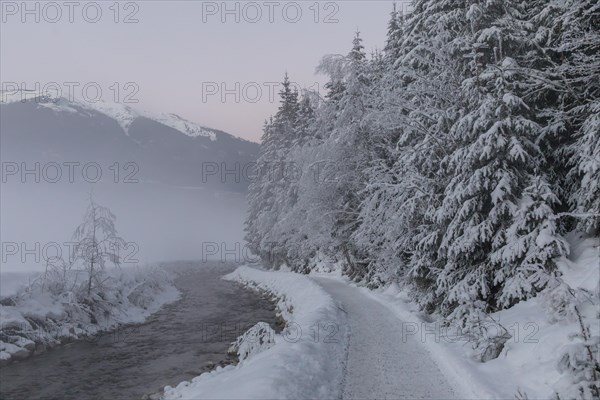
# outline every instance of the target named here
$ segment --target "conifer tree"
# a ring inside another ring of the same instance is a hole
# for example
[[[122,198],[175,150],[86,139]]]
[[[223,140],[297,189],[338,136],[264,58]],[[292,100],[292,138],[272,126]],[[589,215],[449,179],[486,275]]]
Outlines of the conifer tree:
[[[257,162],[256,175],[250,185],[248,197],[249,205],[249,217],[246,223],[246,239],[251,250],[262,258],[264,262],[271,266],[278,266],[285,262],[285,255],[284,245],[274,233],[273,228],[277,222],[284,206],[289,184],[288,180],[289,166],[287,156],[295,138],[295,133],[298,116],[298,92],[293,89],[286,72],[280,93],[280,105],[277,112],[270,122],[265,125],[260,153]]]

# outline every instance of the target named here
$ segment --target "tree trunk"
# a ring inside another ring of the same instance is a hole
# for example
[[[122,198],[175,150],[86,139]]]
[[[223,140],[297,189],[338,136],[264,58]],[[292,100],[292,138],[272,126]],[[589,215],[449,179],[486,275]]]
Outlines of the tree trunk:
[[[92,259],[90,267],[90,273],[88,281],[88,298],[90,294],[91,292],[91,286],[92,282],[93,272],[94,264]]]

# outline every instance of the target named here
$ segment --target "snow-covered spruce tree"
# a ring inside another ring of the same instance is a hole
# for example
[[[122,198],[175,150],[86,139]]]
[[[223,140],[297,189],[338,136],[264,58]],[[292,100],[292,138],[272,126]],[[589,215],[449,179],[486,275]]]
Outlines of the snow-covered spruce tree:
[[[291,147],[302,147],[310,143],[315,138],[316,134],[315,122],[316,116],[316,110],[319,105],[319,100],[318,93],[313,92],[308,90],[304,90],[299,101],[296,125],[296,134]]]
[[[584,325],[580,318],[580,331],[571,337],[578,342],[570,344],[562,355],[557,367],[561,373],[569,373],[573,384],[569,389],[566,395],[570,398],[582,400],[593,399],[600,399],[600,337],[592,337],[589,326]]]
[[[268,188],[267,171],[258,164],[263,159],[272,158],[271,150],[272,144],[269,149],[267,146],[270,139],[270,132],[273,121],[272,117],[267,121],[265,121],[263,128],[262,143],[260,147],[260,152],[254,172],[250,178],[250,182],[247,195],[248,207],[248,215],[245,224],[245,239],[253,253],[257,255],[262,259],[268,259],[267,255],[261,252],[261,241],[264,234],[264,225],[259,223],[263,223],[266,216],[264,214],[268,206]]]
[[[323,211],[333,216],[333,225],[330,229],[334,250],[344,262],[347,275],[354,279],[363,280],[368,274],[363,258],[350,238],[358,225],[358,218],[361,200],[360,194],[366,182],[364,172],[371,158],[372,148],[372,140],[366,118],[371,106],[369,102],[373,83],[373,78],[360,36],[357,31],[351,52],[343,59],[343,91],[340,95],[331,93],[329,101],[333,101],[336,112],[336,116],[330,136],[323,142],[323,147],[328,155],[327,161],[329,168],[327,179],[322,180],[320,191],[329,191],[333,196],[327,204],[328,209]]]
[[[566,60],[559,68],[559,73],[570,84],[578,98],[573,99],[573,103],[566,105],[566,113],[570,118],[575,131],[576,141],[569,151],[575,161],[569,177],[576,178],[577,185],[571,196],[571,202],[577,213],[587,214],[579,220],[578,228],[594,235],[600,235],[600,6],[596,0],[567,1],[568,8],[563,17],[564,32],[558,50]]]
[[[571,197],[571,201],[574,206],[577,213],[581,215],[579,226],[580,229],[596,236],[600,235],[600,100],[596,100],[595,102],[585,107],[590,112],[589,116],[582,125],[579,138],[572,148],[576,162],[576,165],[572,171],[571,176],[577,176],[579,184]]]
[[[344,73],[347,61],[345,56],[326,56],[317,71],[329,74],[330,80],[326,85],[328,92],[324,100],[315,93],[305,92],[300,102],[296,128],[296,136],[287,157],[288,163],[294,166],[294,172],[298,172],[288,186],[286,208],[277,221],[273,234],[283,243],[288,265],[295,271],[306,272],[321,258],[328,257],[329,261],[335,262],[336,247],[331,234],[335,221],[334,209],[337,196],[328,184],[335,181],[336,166],[331,163],[331,153],[325,144],[329,139],[340,111],[339,104],[345,90]]]
[[[506,230],[503,246],[491,255],[491,261],[495,264],[494,279],[495,284],[503,283],[497,303],[502,307],[508,307],[520,299],[531,297],[541,290],[552,285],[558,272],[554,260],[558,257],[568,253],[568,245],[559,235],[556,217],[551,207],[559,201],[548,184],[539,176],[533,178],[530,186],[526,187],[514,211],[512,223]]]
[[[446,261],[438,251],[444,227],[435,217],[435,212],[441,205],[444,188],[448,182],[449,176],[443,168],[446,157],[455,147],[454,138],[449,134],[450,128],[457,119],[464,103],[460,89],[462,74],[462,57],[457,57],[462,45],[458,33],[467,29],[464,16],[468,3],[461,1],[448,2],[418,1],[414,3],[414,12],[407,18],[402,57],[396,61],[397,76],[406,86],[397,96],[406,110],[399,122],[403,130],[398,145],[397,167],[402,177],[400,183],[406,205],[404,217],[408,222],[406,231],[403,235],[403,253],[407,256],[402,276],[409,287],[413,299],[427,311],[433,311],[439,306],[440,297],[435,290],[437,273]]]
[[[539,276],[551,273],[555,267],[551,257],[563,256],[567,250],[557,235],[552,205],[557,202],[539,168],[543,155],[536,143],[540,130],[533,107],[524,101],[521,84],[526,78],[518,61],[526,54],[527,44],[521,39],[527,35],[520,31],[523,4],[510,1],[490,1],[471,5],[466,15],[472,30],[466,35],[464,42],[469,44],[466,55],[470,57],[470,73],[463,82],[462,88],[465,99],[470,99],[462,117],[452,127],[451,134],[459,145],[447,159],[448,173],[453,177],[445,190],[443,204],[436,212],[437,222],[446,228],[438,251],[447,261],[437,277],[437,293],[444,298],[442,310],[468,331],[477,327],[470,326],[471,314],[493,311],[519,300],[531,297],[544,287],[545,280]],[[539,178],[542,183],[531,188],[531,183]],[[535,203],[528,208],[524,203],[531,200]]]
[[[576,165],[572,171],[571,176],[577,176],[579,184],[571,197],[571,201],[575,208],[576,213],[580,214],[579,219],[580,220],[579,227],[580,229],[596,236],[600,236],[600,99],[583,107],[588,112],[588,116],[582,125],[577,142],[571,147],[576,161]],[[600,80],[600,70],[598,77]]]
[[[573,142],[573,129],[570,125],[570,120],[561,114],[565,98],[564,94],[571,91],[570,86],[554,71],[556,66],[562,62],[561,57],[552,49],[561,35],[563,28],[559,21],[564,11],[558,2],[545,0],[535,0],[530,3],[527,11],[530,30],[528,39],[531,45],[527,50],[527,54],[522,60],[521,66],[528,71],[528,79],[523,82],[525,100],[536,107],[537,120],[540,125],[540,132],[538,140],[539,146],[545,157],[542,168],[546,173],[554,191],[560,200],[557,211],[565,212],[569,210],[569,196],[573,189],[573,183],[566,179],[570,162],[566,150]],[[564,224],[563,231],[572,230],[572,222],[564,218],[559,221]]]
[[[370,92],[362,94],[369,105],[365,118],[369,126],[370,146],[370,160],[363,172],[366,183],[360,195],[362,200],[359,211],[359,223],[352,235],[352,241],[362,255],[370,274],[369,285],[378,285],[386,281],[393,276],[396,268],[396,262],[394,245],[390,241],[392,237],[390,222],[391,213],[386,215],[386,207],[393,204],[383,204],[386,199],[382,189],[391,186],[390,180],[386,173],[391,164],[398,130],[390,127],[389,121],[394,115],[386,101],[390,99],[389,93],[393,92],[397,87],[397,82],[392,75],[393,66],[400,52],[402,31],[402,19],[394,4],[388,27],[388,36],[383,54],[377,52],[370,60],[371,79]]]
[[[391,71],[394,67],[394,63],[401,57],[402,42],[404,38],[404,16],[402,12],[397,10],[396,3],[393,3],[393,7],[388,24],[388,29],[386,39],[386,43],[384,47],[384,56],[387,66]]]
[[[309,264],[314,258],[316,254],[316,248],[313,239],[313,232],[308,227],[308,220],[315,217],[317,203],[306,201],[307,197],[302,194],[315,188],[310,184],[306,185],[306,178],[310,176],[310,168],[312,148],[320,143],[316,136],[315,123],[317,105],[319,100],[315,92],[304,91],[299,106],[295,128],[295,137],[287,155],[288,172],[286,176],[287,180],[286,191],[279,197],[279,208],[278,219],[273,229],[273,236],[278,238],[285,252],[286,264],[293,270],[299,272],[308,272],[310,268]]]
[[[385,55],[386,70],[379,82],[378,100],[367,118],[377,122],[372,130],[376,149],[374,159],[367,171],[368,180],[361,209],[361,224],[355,235],[355,240],[368,254],[369,261],[384,280],[398,277],[412,288],[413,299],[431,312],[435,307],[435,279],[430,272],[440,268],[437,252],[441,232],[432,215],[440,201],[446,178],[439,174],[442,159],[453,147],[448,134],[449,128],[457,117],[457,111],[461,104],[459,85],[460,73],[450,51],[451,34],[461,22],[460,14],[452,10],[466,7],[462,2],[448,2],[415,1],[415,12],[404,18],[393,12],[390,21]]]
[[[82,222],[76,229],[73,234],[73,239],[76,243],[73,249],[74,262],[81,260],[88,275],[87,290],[87,295],[90,296],[93,285],[98,288],[101,288],[103,283],[103,276],[107,263],[111,263],[115,266],[120,266],[120,261],[119,252],[125,245],[125,241],[118,234],[115,225],[116,217],[109,209],[98,204],[90,197],[89,203]]]
[[[259,256],[269,266],[278,267],[285,262],[285,250],[284,245],[272,231],[279,218],[279,213],[284,206],[283,202],[286,197],[289,184],[289,165],[287,156],[294,140],[298,111],[298,93],[293,88],[286,73],[280,93],[280,104],[277,114],[265,125],[259,157],[257,161],[256,175],[249,186],[248,200],[249,204],[249,216],[246,222],[246,239],[252,251]]]
[[[326,56],[317,71],[329,74],[328,93],[323,102],[316,101],[314,94],[305,93],[300,103],[294,128],[295,137],[286,153],[286,158],[301,174],[291,181],[284,190],[280,190],[276,200],[277,218],[270,233],[280,241],[286,264],[296,271],[308,271],[318,254],[328,256],[330,261],[341,259],[350,271],[358,271],[356,259],[358,258],[350,239],[351,234],[357,223],[357,210],[360,204],[359,195],[364,181],[359,175],[367,164],[369,142],[363,122],[368,108],[367,101],[371,75],[370,65],[366,56],[358,33],[353,42],[353,50],[346,56]]]
[[[530,20],[534,34],[531,41],[535,46],[527,56],[528,64],[532,68],[528,85],[528,97],[540,107],[539,116],[544,123],[540,143],[548,161],[544,169],[551,171],[551,182],[562,203],[560,212],[574,211],[578,214],[575,221],[579,229],[596,235],[600,233],[600,217],[596,216],[600,210],[599,173],[600,107],[600,8],[595,0],[578,0],[556,1],[541,0],[530,3]],[[568,219],[562,218],[563,230],[573,229]]]

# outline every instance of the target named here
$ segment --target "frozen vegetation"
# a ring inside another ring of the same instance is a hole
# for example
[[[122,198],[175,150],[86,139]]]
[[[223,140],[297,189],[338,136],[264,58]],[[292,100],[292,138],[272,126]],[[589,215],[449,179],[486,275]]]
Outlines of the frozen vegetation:
[[[45,271],[11,295],[0,300],[0,362],[4,364],[24,359],[43,352],[62,343],[84,337],[91,337],[129,323],[139,323],[166,303],[176,300],[179,294],[168,274],[160,268],[154,267],[121,268],[119,255],[125,242],[118,234],[115,224],[116,218],[109,209],[98,204],[91,197],[81,224],[74,230],[72,251],[66,260],[59,256],[49,257],[45,261]]]
[[[266,267],[310,274],[324,265],[337,266],[344,277],[371,289],[394,288],[405,295],[428,318],[459,331],[467,340],[469,362],[480,363],[467,380],[489,382],[494,389],[489,396],[548,397],[594,399],[600,398],[598,240],[600,229],[600,8],[596,0],[536,1],[463,1],[415,0],[410,14],[392,11],[384,50],[367,54],[358,31],[347,55],[327,55],[316,70],[329,78],[325,97],[311,91],[297,92],[285,75],[278,112],[265,124],[258,164],[266,167],[249,187],[249,213],[246,229],[248,243]],[[534,331],[540,336],[530,343]]]
[[[3,298],[0,307],[0,359],[2,364],[25,359],[33,355],[42,353],[63,343],[79,339],[96,340],[98,335],[127,324],[140,323],[162,306],[178,299],[179,292],[173,285],[168,273],[160,267],[140,267],[114,268],[103,274],[103,287],[93,288],[88,294],[86,273],[79,271],[69,271],[63,276],[46,276],[42,273],[28,285],[13,295]]]

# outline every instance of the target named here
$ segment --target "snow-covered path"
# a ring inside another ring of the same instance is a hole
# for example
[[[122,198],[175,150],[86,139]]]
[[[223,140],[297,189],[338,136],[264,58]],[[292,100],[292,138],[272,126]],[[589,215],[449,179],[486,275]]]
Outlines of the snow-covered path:
[[[365,295],[358,289],[333,279],[316,277],[312,278],[337,300],[347,314],[349,338],[348,358],[346,364],[342,393],[343,399],[450,399],[457,396],[420,342],[418,335],[410,335],[404,343],[402,337],[402,322],[389,309]]]

